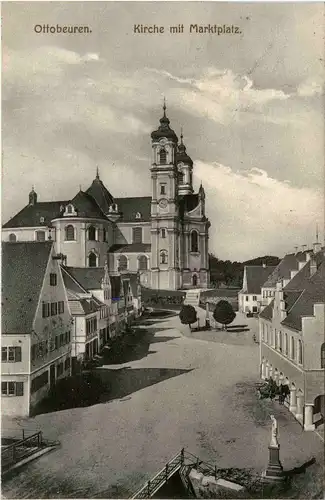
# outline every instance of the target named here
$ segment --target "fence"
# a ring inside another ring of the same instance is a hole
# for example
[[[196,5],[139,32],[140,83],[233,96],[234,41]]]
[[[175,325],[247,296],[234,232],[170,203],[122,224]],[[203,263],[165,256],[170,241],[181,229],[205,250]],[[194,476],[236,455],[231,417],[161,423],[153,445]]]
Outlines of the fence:
[[[2,472],[6,471],[13,465],[19,461],[35,453],[35,451],[43,446],[43,440],[41,431],[39,431],[26,438],[17,441],[7,446],[3,446],[1,450],[1,456]]]
[[[217,467],[202,461],[194,455],[182,449],[179,453],[172,458],[167,464],[134,495],[130,498],[137,499],[151,498],[174,474],[181,469],[183,469],[183,475],[187,476],[191,469],[194,468],[200,472],[207,473],[216,477],[217,473]]]

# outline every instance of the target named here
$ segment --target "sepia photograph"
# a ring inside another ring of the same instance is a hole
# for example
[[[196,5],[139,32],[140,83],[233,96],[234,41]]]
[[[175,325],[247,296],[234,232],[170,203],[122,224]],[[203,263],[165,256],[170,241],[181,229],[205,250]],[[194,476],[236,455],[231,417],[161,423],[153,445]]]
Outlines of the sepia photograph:
[[[88,1],[2,1],[2,109],[1,391],[1,490],[3,499],[61,499],[324,499],[325,342],[324,333],[325,303],[324,162],[325,149],[324,64],[324,4],[320,2]]]

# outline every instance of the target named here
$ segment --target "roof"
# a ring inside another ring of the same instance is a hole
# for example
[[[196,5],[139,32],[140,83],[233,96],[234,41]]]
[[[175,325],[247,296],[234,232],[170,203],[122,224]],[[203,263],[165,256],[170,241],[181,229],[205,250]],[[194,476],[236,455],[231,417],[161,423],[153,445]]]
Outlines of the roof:
[[[110,253],[128,253],[151,252],[151,244],[143,243],[133,243],[131,244],[115,244],[110,247],[109,252]]]
[[[267,280],[268,276],[274,271],[274,266],[245,266],[244,271],[246,275],[246,281],[247,287],[245,290],[244,287],[242,293],[253,294],[260,294],[263,283]]]
[[[3,333],[27,333],[31,332],[42,286],[53,243],[54,242],[30,242],[2,243],[2,329]]]
[[[290,309],[288,307],[288,313],[286,318],[282,322],[283,325],[287,326],[299,331],[302,329],[302,317],[312,316],[314,312],[314,305],[318,303],[325,304],[325,261],[323,260],[315,274],[305,280],[303,284],[304,289],[302,291],[299,296]]]
[[[274,288],[277,282],[283,279],[291,279],[291,271],[299,269],[299,262],[306,261],[306,255],[309,251],[299,252],[295,254],[287,254],[280,262],[275,268],[274,270],[263,285],[263,288]]]
[[[53,219],[60,216],[60,207],[67,205],[70,202],[66,201],[52,201],[48,202],[40,202],[33,205],[27,205],[19,212],[7,222],[3,226],[3,228],[32,227],[49,226]],[[44,222],[40,222],[42,217],[44,218]]]
[[[80,190],[75,197],[71,200],[71,204],[73,205],[77,212],[78,217],[89,218],[102,218],[106,219],[105,215],[98,205],[94,198],[87,193]]]
[[[164,112],[163,116],[160,120],[160,124],[157,130],[153,131],[151,134],[151,138],[154,140],[158,140],[164,137],[170,139],[175,140],[173,141],[178,142],[178,139],[175,133],[170,127],[170,122],[166,115],[166,108],[165,103],[163,108]]]
[[[101,289],[101,286],[104,275],[104,267],[92,267],[88,268],[84,267],[83,268],[79,267],[70,267],[64,266],[63,268],[70,276],[70,280],[71,282],[71,277],[75,279],[85,290],[96,290]],[[71,289],[76,291],[75,287]]]
[[[324,259],[324,252],[319,252],[311,258],[305,265],[302,269],[297,272],[297,273],[289,282],[284,288],[284,290],[302,290],[306,281],[310,278],[311,262],[315,261],[316,266],[318,269],[320,265]]]
[[[133,297],[137,297],[138,295],[138,277],[137,273],[124,273],[124,271],[122,277],[127,277],[129,281],[131,288]]]
[[[199,194],[190,194],[180,197],[180,214],[182,218],[185,214],[185,213],[189,212],[193,210],[198,206],[200,201],[199,198]]]
[[[191,165],[192,167],[193,163],[193,162],[189,155],[187,154],[185,145],[183,143],[183,137],[181,134],[181,142],[178,146],[176,154],[176,159],[177,163],[182,162],[185,164]]]
[[[93,181],[91,185],[87,190],[86,193],[92,197],[96,202],[103,212],[103,213],[108,214],[110,206],[114,203],[114,199],[103,183],[100,179],[98,173],[96,177]]]
[[[273,316],[273,313],[274,299],[260,312],[259,317],[263,319],[272,320]]]
[[[68,268],[61,266],[63,279],[66,289],[74,293],[81,294],[79,293],[83,294],[87,292],[87,291],[76,279],[71,273],[70,275]]]
[[[151,217],[151,202],[152,198],[149,196],[144,197],[136,197],[116,198],[115,202],[117,205],[117,209],[120,214],[121,212],[121,217],[118,222],[139,222],[144,221],[149,222]],[[136,219],[136,214],[138,213],[142,214],[140,219]]]

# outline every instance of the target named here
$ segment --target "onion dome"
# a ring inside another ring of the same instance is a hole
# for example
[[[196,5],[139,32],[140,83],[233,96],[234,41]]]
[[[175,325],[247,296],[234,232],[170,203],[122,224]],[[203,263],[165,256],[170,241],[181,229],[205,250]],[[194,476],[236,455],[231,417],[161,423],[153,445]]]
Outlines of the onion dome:
[[[189,156],[186,151],[186,148],[183,142],[183,135],[181,132],[181,141],[177,148],[176,159],[177,163],[182,162],[185,164],[192,166],[193,166],[193,162],[191,158]]]
[[[178,139],[175,133],[170,127],[170,121],[166,115],[166,103],[164,102],[163,110],[164,112],[163,116],[160,120],[160,124],[157,130],[152,132],[151,135],[152,140],[158,140],[158,141],[162,138],[164,138],[172,140],[176,142],[178,141]]]

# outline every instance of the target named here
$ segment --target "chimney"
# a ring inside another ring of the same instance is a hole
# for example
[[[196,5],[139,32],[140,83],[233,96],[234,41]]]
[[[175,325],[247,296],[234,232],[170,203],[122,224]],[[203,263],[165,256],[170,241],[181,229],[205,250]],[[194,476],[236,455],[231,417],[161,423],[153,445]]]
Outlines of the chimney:
[[[280,281],[279,280],[276,284],[276,289],[277,291],[281,291],[282,289],[282,282]]]
[[[266,268],[266,263],[263,263],[262,266],[264,268]]]
[[[291,270],[290,275],[290,279],[293,279],[295,275],[296,275],[298,271],[296,270]]]
[[[314,243],[313,244],[313,251],[315,254],[321,251],[321,243],[317,242],[316,242]]]

